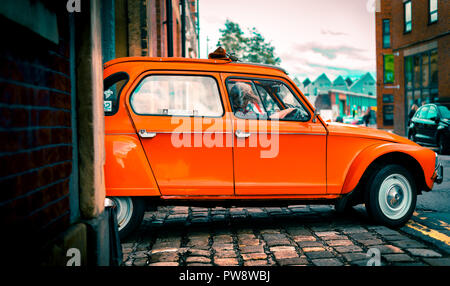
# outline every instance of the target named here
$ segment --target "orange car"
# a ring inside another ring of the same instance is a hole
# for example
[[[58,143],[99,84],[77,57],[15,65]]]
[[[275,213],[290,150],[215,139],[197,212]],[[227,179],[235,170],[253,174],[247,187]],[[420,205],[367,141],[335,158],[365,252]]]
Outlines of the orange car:
[[[335,123],[324,122],[301,92],[283,70],[278,67],[232,61],[225,56],[208,59],[164,58],[135,57],[114,59],[104,65],[104,95],[106,159],[105,174],[107,198],[116,205],[120,236],[125,236],[140,224],[146,207],[150,204],[190,205],[196,203],[210,206],[263,205],[280,205],[304,203],[334,204],[338,212],[360,203],[365,203],[366,209],[376,222],[392,227],[401,226],[409,220],[415,208],[417,195],[424,191],[431,191],[433,184],[442,182],[443,170],[437,159],[436,153],[397,135],[368,128]]]

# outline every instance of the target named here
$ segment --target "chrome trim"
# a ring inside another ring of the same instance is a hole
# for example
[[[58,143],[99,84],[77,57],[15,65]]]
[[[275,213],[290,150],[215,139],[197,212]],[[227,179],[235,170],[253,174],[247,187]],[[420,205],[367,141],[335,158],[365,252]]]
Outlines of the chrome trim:
[[[156,136],[158,134],[155,132],[148,132],[144,129],[140,129],[138,133],[141,138],[152,138]]]
[[[249,132],[245,132],[241,130],[236,130],[235,134],[237,138],[247,138],[251,136],[251,133]]]

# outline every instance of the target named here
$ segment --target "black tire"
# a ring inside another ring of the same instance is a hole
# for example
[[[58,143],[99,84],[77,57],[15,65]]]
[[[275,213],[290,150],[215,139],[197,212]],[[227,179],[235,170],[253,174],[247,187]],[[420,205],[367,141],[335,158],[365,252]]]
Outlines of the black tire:
[[[448,148],[447,144],[443,135],[442,135],[438,137],[438,153],[442,155],[446,155],[448,152]]]
[[[143,218],[146,208],[145,200],[141,198],[135,197],[108,197],[114,202],[115,206],[115,210],[119,231],[119,236],[121,240],[125,238],[133,232],[142,222]]]
[[[397,228],[403,226],[411,217],[415,209],[417,200],[417,193],[415,181],[409,171],[400,165],[388,165],[379,169],[372,174],[366,185],[365,207],[369,216],[377,223],[393,228]],[[380,196],[387,199],[380,201]],[[391,200],[387,200],[390,196]]]
[[[410,130],[408,134],[408,139],[414,142],[416,142],[415,134],[413,130]]]

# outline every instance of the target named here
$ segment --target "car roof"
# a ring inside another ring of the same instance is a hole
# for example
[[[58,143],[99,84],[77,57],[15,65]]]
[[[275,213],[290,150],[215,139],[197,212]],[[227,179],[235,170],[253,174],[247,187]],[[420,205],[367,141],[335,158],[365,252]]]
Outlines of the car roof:
[[[226,72],[243,72],[266,73],[270,75],[287,75],[287,71],[278,66],[265,64],[241,62],[234,62],[227,58],[225,59],[199,59],[175,57],[122,57],[109,61],[104,64],[105,69],[117,64],[153,63],[158,64],[164,63],[179,64],[182,66],[195,64],[201,66],[201,69],[212,70]]]

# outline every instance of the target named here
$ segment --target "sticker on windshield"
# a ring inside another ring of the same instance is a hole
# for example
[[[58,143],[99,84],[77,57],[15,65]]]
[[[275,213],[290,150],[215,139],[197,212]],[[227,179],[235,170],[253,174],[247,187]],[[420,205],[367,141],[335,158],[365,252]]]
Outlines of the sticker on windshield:
[[[104,101],[104,111],[107,112],[111,112],[112,110],[112,101]]]

